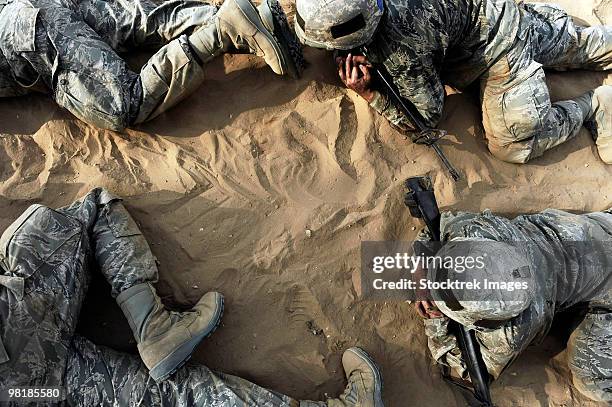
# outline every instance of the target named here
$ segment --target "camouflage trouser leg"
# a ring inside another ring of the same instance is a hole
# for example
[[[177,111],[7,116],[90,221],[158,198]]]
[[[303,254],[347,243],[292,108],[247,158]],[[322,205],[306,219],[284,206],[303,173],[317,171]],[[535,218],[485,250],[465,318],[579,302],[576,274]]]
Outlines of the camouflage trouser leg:
[[[241,407],[289,407],[297,406],[297,402],[286,396],[267,390],[240,378],[215,372],[202,365],[189,364],[180,369],[166,381],[156,384],[138,357],[117,352],[107,348],[97,346],[83,338],[75,337],[71,350],[66,377],[66,383],[70,404],[80,406],[130,406],[134,405],[153,406],[167,405],[172,406]]]
[[[107,43],[116,51],[129,51],[139,47],[165,46],[151,58],[141,71],[138,82],[139,90],[133,97],[138,97],[142,93],[141,102],[137,110],[138,114],[130,120],[129,124],[141,123],[157,116],[176,104],[197,89],[203,80],[203,70],[196,58],[186,37],[179,36],[192,33],[196,28],[214,23],[214,17],[217,11],[217,7],[198,0],[171,0],[156,4],[148,0],[78,0],[78,11],[84,20]]]
[[[65,366],[69,346],[74,333],[82,302],[86,293],[89,280],[88,266],[89,240],[85,229],[79,221],[58,211],[39,205],[31,207],[5,231],[0,240],[0,250],[2,254],[0,274],[0,388],[5,389],[9,386],[62,386]]]
[[[100,271],[105,277],[111,286],[111,295],[115,298],[120,293],[136,285],[144,283],[156,283],[158,276],[158,270],[153,256],[146,240],[133,219],[122,204],[120,199],[101,189],[95,189],[80,200],[67,207],[59,210],[78,219],[87,226],[89,232],[93,255]]]
[[[568,69],[578,69],[605,70],[612,69],[612,26],[603,25],[590,27],[576,26],[570,16],[561,8],[553,4],[533,3],[535,4],[522,3],[525,12],[523,17],[529,20],[532,34],[533,32],[534,59],[546,68],[563,70]]]
[[[568,345],[569,366],[573,374],[573,383],[579,391],[593,400],[602,401],[612,401],[612,312],[608,311],[599,313],[589,312],[584,320],[571,335]]]
[[[543,68],[535,59],[535,36],[531,29],[529,19],[523,18],[516,43],[513,48],[484,74],[481,83],[481,97],[484,127],[489,149],[493,155],[507,162],[523,163],[540,156],[547,150],[565,142],[577,135],[588,112],[583,111],[577,102],[570,100],[551,103]]]
[[[172,0],[161,2],[157,4],[149,0],[77,0],[77,6],[75,10],[79,13],[85,22],[108,44],[117,51],[128,51],[144,47],[160,47],[183,34],[189,34],[199,27],[213,22],[217,7],[198,0]]]
[[[138,74],[130,70],[127,64],[107,42],[125,48],[131,45],[144,45],[148,43],[163,42],[183,29],[189,31],[195,27],[198,17],[204,25],[209,21],[214,7],[201,2],[197,8],[194,2],[177,2],[162,6],[159,11],[152,12],[152,17],[142,24],[140,15],[129,17],[129,13],[118,13],[118,17],[126,17],[119,21],[104,19],[96,25],[102,34],[95,31],[83,18],[94,21],[105,10],[101,3],[95,3],[87,11],[71,8],[54,0],[41,0],[40,9],[35,9],[25,3],[14,3],[8,6],[15,8],[12,12],[24,15],[16,20],[15,27],[8,27],[21,35],[19,44],[3,44],[2,51],[13,59],[23,61],[25,82],[42,84],[51,89],[56,102],[85,122],[104,128],[118,130],[149,119],[166,110],[198,88],[203,80],[203,71],[185,35],[178,37],[160,49],[149,61]],[[131,24],[141,23],[130,31],[125,28]],[[109,15],[114,15],[109,6]]]

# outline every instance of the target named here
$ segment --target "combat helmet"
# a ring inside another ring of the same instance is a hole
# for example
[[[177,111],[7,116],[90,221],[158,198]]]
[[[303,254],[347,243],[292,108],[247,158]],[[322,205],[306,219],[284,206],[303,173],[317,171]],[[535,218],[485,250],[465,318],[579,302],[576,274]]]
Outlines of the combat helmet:
[[[382,17],[384,9],[383,0],[296,0],[297,14],[295,20],[295,30],[300,41],[309,46],[331,50],[348,50],[356,48],[369,42],[373,36]]]
[[[535,275],[525,246],[517,242],[501,242],[497,241],[461,239],[447,242],[437,254],[437,258],[452,259],[455,266],[449,268],[437,267],[428,269],[428,280],[433,281],[449,281],[479,282],[480,286],[476,289],[433,289],[431,293],[437,306],[443,314],[465,326],[473,328],[494,329],[525,311],[532,303],[535,297],[536,287]],[[474,265],[468,268],[464,266],[458,268],[459,263],[465,265],[465,259],[473,259]]]

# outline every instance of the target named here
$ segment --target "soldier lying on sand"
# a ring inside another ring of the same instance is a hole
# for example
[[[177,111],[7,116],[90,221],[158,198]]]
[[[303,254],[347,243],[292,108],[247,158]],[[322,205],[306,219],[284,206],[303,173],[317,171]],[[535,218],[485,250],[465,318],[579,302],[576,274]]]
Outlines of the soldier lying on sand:
[[[523,163],[540,156],[546,151],[576,136],[583,124],[590,129],[596,141],[601,160],[612,164],[612,86],[603,86],[573,99],[551,103],[543,68],[560,70],[573,69],[607,70],[612,68],[612,26],[579,27],[560,7],[549,4],[516,4],[514,0],[341,0],[297,0],[296,33],[306,45],[335,50],[349,50],[368,44],[371,62],[360,56],[350,56],[338,59],[340,75],[345,84],[366,99],[374,109],[403,130],[411,130],[411,123],[386,95],[372,88],[368,62],[384,64],[402,96],[412,101],[430,126],[435,127],[441,117],[445,95],[444,84],[462,90],[472,83],[479,83],[484,127],[489,149],[497,157],[508,162]]]
[[[588,306],[587,314],[571,335],[568,345],[568,359],[575,386],[585,396],[598,401],[612,401],[612,275],[612,211],[576,215],[557,210],[547,210],[538,214],[520,216],[512,220],[486,212],[479,214],[465,213],[443,214],[440,227],[443,246],[437,256],[454,258],[468,254],[472,257],[485,259],[485,267],[480,269],[460,270],[428,270],[429,281],[439,281],[444,274],[453,280],[466,281],[476,278],[482,281],[526,282],[527,290],[506,293],[489,291],[485,301],[466,300],[465,293],[455,289],[431,291],[431,296],[435,301],[425,300],[416,303],[417,310],[425,318],[425,328],[431,353],[437,361],[449,366],[462,376],[466,376],[466,367],[454,337],[447,333],[449,318],[476,330],[476,334],[488,372],[495,378],[529,345],[542,339],[548,332],[556,314],[578,304]]]
[[[32,206],[6,230],[0,239],[0,383],[0,397],[6,398],[6,389],[27,386],[51,387],[56,386],[66,388],[68,405],[86,406],[119,405],[220,406],[243,407],[259,406],[316,407],[382,407],[382,383],[378,368],[363,350],[354,347],[345,351],[342,360],[348,381],[346,391],[338,398],[323,402],[301,401],[267,390],[240,378],[211,371],[203,365],[182,366],[202,339],[211,334],[219,323],[223,309],[223,296],[215,292],[206,293],[189,312],[171,312],[163,306],[152,284],[157,281],[158,272],[154,258],[145,239],[119,199],[100,189],[95,189],[82,199],[67,207],[55,210],[39,205]],[[93,268],[95,264],[112,287],[112,294],[128,319],[138,346],[140,357],[121,353],[96,345],[74,332]]]
[[[257,8],[248,0],[226,0],[220,8],[198,0],[169,0],[159,5],[147,0],[0,0],[0,97],[18,96],[34,91],[49,93],[57,103],[85,122],[104,128],[119,130],[152,119],[198,89],[204,78],[203,66],[214,58],[228,51],[258,54],[279,75],[290,74],[297,77],[302,52],[289,29],[284,13],[276,0],[266,0]],[[149,60],[138,74],[133,72],[119,54],[150,47],[162,47]]]

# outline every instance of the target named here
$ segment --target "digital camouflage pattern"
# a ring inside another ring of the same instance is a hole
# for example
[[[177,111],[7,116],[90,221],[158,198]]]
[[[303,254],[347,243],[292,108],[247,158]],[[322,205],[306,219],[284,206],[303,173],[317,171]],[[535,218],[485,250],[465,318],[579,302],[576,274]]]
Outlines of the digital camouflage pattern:
[[[450,1],[426,0],[385,0],[385,13],[370,46],[373,62],[384,64],[402,95],[412,101],[429,125],[435,126],[440,119],[445,95],[443,83],[463,88],[475,80],[502,55],[510,49],[517,32],[520,19],[519,10],[511,0],[472,0]],[[383,94],[379,94],[371,105],[398,127],[407,129],[411,127],[410,122]],[[505,24],[496,24],[501,18]]]
[[[541,294],[535,289],[537,285],[535,279],[536,270],[531,269],[532,263],[524,254],[528,249],[524,247],[526,243],[467,239],[457,239],[446,242],[436,254],[442,258],[453,258],[459,260],[468,256],[474,259],[481,259],[482,265],[457,270],[432,267],[428,268],[428,280],[433,281],[441,281],[448,279],[459,282],[471,282],[476,281],[484,284],[481,290],[450,289],[450,294],[459,302],[461,309],[451,300],[447,307],[445,302],[447,290],[432,289],[433,300],[441,300],[439,307],[444,314],[466,326],[478,325],[482,321],[488,321],[493,323],[514,318],[527,309],[537,295]],[[490,289],[484,286],[485,281],[499,281],[516,286],[523,285],[527,288],[509,291],[504,289]],[[572,243],[572,248],[577,254],[582,248]]]
[[[131,223],[116,223],[125,220],[125,210],[114,197],[102,190],[95,190],[84,199],[66,208],[55,210],[39,205],[32,206],[6,230],[0,239],[0,251],[2,255],[0,286],[0,337],[7,356],[0,366],[0,388],[22,385],[61,385],[71,342],[82,302],[88,287],[90,262],[97,258],[105,274],[114,291],[118,291],[140,282],[156,278],[156,269],[145,270],[143,266],[148,266],[145,250],[139,247],[145,240],[134,228],[123,238]],[[117,266],[119,258],[108,251],[122,248],[122,261],[130,260],[139,267],[127,268],[125,273]]]
[[[172,0],[159,5],[147,0],[122,1],[118,0],[0,0],[6,4],[0,14],[0,64],[1,69],[0,96],[15,96],[34,90],[46,92],[50,91],[56,102],[84,121],[103,128],[121,130],[129,125],[147,120],[166,110],[197,88],[203,80],[202,67],[197,62],[186,35],[197,27],[211,23],[217,10],[215,6],[193,0]],[[139,74],[131,71],[118,52],[132,49],[164,45],[145,65]]]
[[[529,345],[542,339],[548,332],[555,314],[578,304],[589,304],[589,313],[573,333],[568,345],[569,363],[576,387],[586,395],[596,400],[612,401],[612,296],[612,212],[600,212],[582,215],[576,215],[556,210],[547,210],[538,214],[520,216],[512,220],[486,212],[481,214],[461,213],[456,214],[444,213],[441,222],[441,237],[443,242],[458,240],[506,242],[522,249],[531,270],[535,270],[535,298],[527,309],[498,328],[486,328],[474,326],[484,359],[490,374],[497,378],[508,365]],[[429,347],[434,359],[455,369],[462,376],[466,376],[466,368],[454,337],[449,336],[447,328],[449,318],[425,319],[425,330],[429,340]],[[447,315],[461,320],[468,311],[462,310]],[[482,315],[474,315],[473,320],[481,319]]]
[[[175,406],[188,407],[195,406],[218,407],[297,407],[297,402],[286,396],[265,389],[238,377],[214,372],[202,365],[189,364],[180,369],[167,380],[157,383],[152,379],[144,365],[137,356],[120,353],[105,347],[97,346],[83,337],[75,337],[67,363],[66,380],[70,404],[80,406]]]
[[[166,405],[189,406],[195,405],[245,407],[254,405],[274,407],[289,406],[292,401],[289,397],[277,394],[235,377],[212,372],[203,366],[191,366],[181,369],[167,381],[157,384],[150,377],[139,357],[123,354],[98,346],[74,334],[81,306],[90,280],[91,266],[95,263],[110,284],[113,296],[137,284],[157,281],[157,270],[153,255],[134,221],[118,199],[102,189],[97,189],[68,207],[56,210],[39,205],[32,206],[6,230],[0,240],[0,390],[12,386],[65,386],[70,405]]]
[[[0,0],[0,97],[23,95],[31,91],[50,92],[57,103],[85,122],[104,128],[120,131],[129,126],[152,119],[194,92],[204,80],[203,64],[231,49],[262,54],[252,47],[263,47],[262,37],[276,48],[279,55],[263,55],[274,71],[298,76],[304,64],[301,49],[293,33],[289,32],[285,14],[275,0],[266,0],[270,17],[256,27],[249,18],[257,19],[261,16],[249,2],[253,16],[242,17],[231,10],[224,16],[236,24],[229,34],[222,31],[218,7],[198,0],[169,0],[158,5],[149,0]],[[161,47],[137,73],[132,71],[118,53],[152,47]],[[254,40],[254,32],[262,34],[258,42]]]
[[[305,45],[332,50],[351,50],[369,41],[372,37],[377,28],[384,11],[384,5],[382,0],[361,0],[339,1],[333,0],[303,1],[297,0],[296,7],[295,31],[298,37]],[[340,36],[333,34],[329,28],[345,24],[357,15],[361,15],[363,19],[363,26],[349,34]]]
[[[567,140],[576,135],[587,113],[574,101],[551,102],[544,78],[543,68],[563,69],[580,68],[603,70],[612,68],[612,26],[578,27],[562,9],[550,4],[517,4],[512,0],[471,0],[449,1],[427,0],[385,0],[386,11],[370,46],[373,62],[383,63],[392,76],[401,94],[414,103],[430,126],[435,127],[441,118],[445,93],[444,84],[463,90],[472,83],[479,81],[485,131],[491,153],[506,161],[522,163]],[[409,121],[385,94],[377,92],[370,105],[400,129],[411,131],[412,127]]]
[[[603,70],[612,69],[612,26],[596,26],[587,28],[576,26],[564,10],[552,4],[522,4],[520,8],[522,17],[516,43],[507,55],[490,68],[483,76],[480,83],[484,127],[489,149],[497,158],[516,163],[523,163],[540,156],[549,149],[561,144],[577,135],[589,113],[591,92],[586,95],[587,104],[579,98],[551,103],[543,68],[561,70],[580,68],[584,69]],[[604,161],[611,159],[603,144],[598,142],[599,154]]]

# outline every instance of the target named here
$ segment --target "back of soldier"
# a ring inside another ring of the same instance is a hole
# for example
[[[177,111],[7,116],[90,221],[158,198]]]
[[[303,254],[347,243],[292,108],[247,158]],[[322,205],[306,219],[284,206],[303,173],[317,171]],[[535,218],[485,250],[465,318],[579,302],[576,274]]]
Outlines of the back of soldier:
[[[602,212],[580,215],[552,209],[548,209],[540,213],[520,216],[511,220],[501,216],[494,215],[487,211],[481,214],[461,213],[454,215],[445,215],[442,222],[442,235],[448,240],[464,237],[509,242],[526,242],[536,271],[548,273],[535,280],[541,283],[548,299],[554,300],[556,313],[578,303],[604,300],[604,295],[612,286],[612,275],[606,271],[612,269],[612,213]]]
[[[386,11],[374,41],[379,60],[410,67],[410,57],[432,52],[434,56],[434,62],[441,71],[445,83],[461,89],[476,81],[481,74],[512,47],[520,25],[520,10],[513,0],[467,0],[451,1],[429,0],[390,0],[385,2]]]

